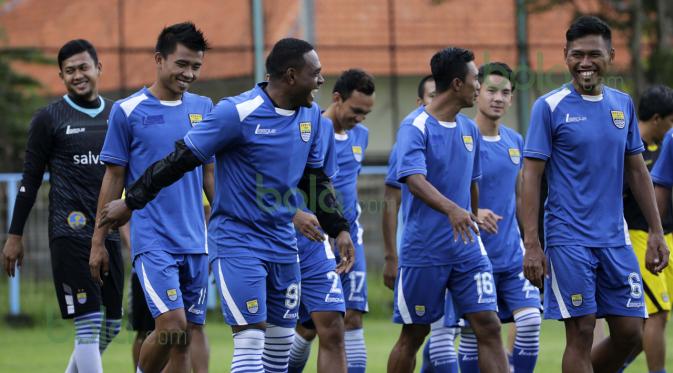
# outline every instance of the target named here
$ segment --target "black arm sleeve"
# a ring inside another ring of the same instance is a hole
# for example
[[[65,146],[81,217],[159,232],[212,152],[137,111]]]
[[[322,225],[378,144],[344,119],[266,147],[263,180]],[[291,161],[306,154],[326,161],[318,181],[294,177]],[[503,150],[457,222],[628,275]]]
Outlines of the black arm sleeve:
[[[50,158],[52,146],[52,118],[44,108],[33,117],[28,134],[28,140],[26,148],[23,173],[21,184],[16,199],[9,231],[10,234],[23,235],[23,230],[31,209],[35,202],[37,193],[42,183],[44,172]]]
[[[342,214],[342,209],[336,197],[336,194],[328,176],[325,174],[322,168],[314,168],[306,167],[299,183],[298,188],[307,196],[306,201],[307,205],[315,214],[322,228],[330,237],[335,238],[342,231],[350,232],[349,224]]]
[[[202,163],[186,145],[184,140],[180,140],[175,143],[175,150],[165,158],[154,163],[135,181],[131,187],[126,190],[126,197],[125,202],[128,207],[133,210],[141,209],[148,203],[155,198],[161,189],[172,184],[181,178],[185,173],[194,169]]]

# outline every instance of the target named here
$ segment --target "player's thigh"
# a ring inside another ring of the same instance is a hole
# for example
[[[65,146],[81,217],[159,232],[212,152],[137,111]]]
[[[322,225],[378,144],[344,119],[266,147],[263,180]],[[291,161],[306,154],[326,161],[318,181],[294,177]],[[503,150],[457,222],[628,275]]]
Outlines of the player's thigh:
[[[399,268],[394,291],[394,305],[393,322],[401,324],[430,324],[443,317],[445,305],[445,293],[451,268],[450,264],[441,266],[423,267],[407,267],[403,266]]]
[[[456,316],[461,317],[466,314],[487,311],[497,311],[497,297],[494,284],[491,264],[487,256],[483,255],[454,265],[449,280],[449,287],[453,300]]]
[[[134,259],[134,268],[137,274],[144,292],[147,305],[154,319],[167,312],[184,307],[180,286],[178,265],[176,257],[171,253],[160,250],[153,250],[138,254]]]
[[[119,241],[106,240],[105,244],[109,257],[109,269],[108,274],[103,280],[103,285],[101,288],[102,298],[102,302],[105,307],[106,317],[112,319],[120,319],[122,316],[122,308],[124,277],[124,263],[121,251],[121,246]]]
[[[273,263],[267,262],[266,265],[269,270],[269,274],[267,280],[267,321],[274,325],[284,327],[294,327],[297,321],[301,292],[300,286],[301,276],[299,263]]]
[[[664,272],[657,275],[652,274],[645,266],[645,258],[647,246],[647,242],[648,232],[637,230],[629,230],[632,246],[638,262],[642,277],[643,287],[647,312],[651,315],[663,311],[671,311],[671,305],[667,282],[668,278],[667,273]]]
[[[211,266],[214,273],[221,299],[221,307],[226,323],[232,326],[238,326],[263,323],[267,321],[267,268],[264,262],[258,258],[250,257],[224,258],[220,257],[213,260]]]
[[[340,277],[334,270],[334,265],[325,265],[318,271],[308,271],[301,274],[301,298],[299,312],[299,321],[304,324],[310,321],[312,313],[321,312],[327,312],[332,311],[344,314],[346,310],[343,289],[341,283]]]
[[[544,306],[544,318],[549,319],[565,319],[595,314],[597,310],[596,295],[596,271],[598,264],[598,260],[594,255],[591,249],[583,246],[553,246],[545,249],[549,273],[545,279]]]
[[[144,292],[137,274],[133,271],[131,278],[131,288],[129,294],[129,301],[130,313],[128,315],[132,330],[144,332],[150,331],[155,329],[155,322],[149,309],[146,301]]]
[[[539,289],[532,285],[525,277],[520,266],[511,269],[494,273],[495,285],[497,293],[498,307],[498,316],[502,322],[508,322],[512,321],[514,311],[518,309],[529,308],[541,309],[541,302]]]
[[[180,283],[183,299],[185,306],[187,321],[194,324],[201,325],[205,323],[205,318],[207,302],[208,276],[208,254],[189,254],[184,256],[184,259],[180,266]]]
[[[367,280],[366,261],[364,251],[364,247],[362,243],[362,230],[357,223],[357,226],[351,230],[351,235],[355,248],[355,261],[353,266],[350,271],[342,274],[341,279],[344,291],[346,306],[347,309],[363,312],[368,312],[368,293]]]
[[[608,248],[594,248],[594,254],[599,260],[599,265],[597,271],[596,295],[598,307],[597,316],[619,316],[646,317],[647,313],[644,298],[644,290],[638,261],[632,247],[627,246]]]
[[[100,311],[101,303],[101,293],[100,286],[93,281],[89,267],[90,240],[67,237],[59,237],[50,240],[50,248],[53,280],[60,309],[63,318],[71,318],[87,313]]]

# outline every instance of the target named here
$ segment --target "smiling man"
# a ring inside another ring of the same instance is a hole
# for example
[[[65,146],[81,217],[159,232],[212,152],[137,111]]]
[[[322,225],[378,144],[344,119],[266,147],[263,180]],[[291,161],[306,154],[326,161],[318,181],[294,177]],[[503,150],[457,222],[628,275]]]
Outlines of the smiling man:
[[[644,149],[638,127],[637,115],[630,96],[603,84],[603,78],[614,57],[610,28],[597,17],[584,16],[577,19],[566,32],[565,60],[573,81],[537,99],[533,107],[530,125],[524,149],[523,188],[523,222],[525,242],[524,271],[526,278],[539,288],[544,283],[544,318],[563,320],[566,328],[566,346],[562,366],[563,372],[617,371],[641,340],[643,319],[647,317],[641,272],[632,247],[624,217],[622,197],[624,179],[628,182],[634,198],[641,210],[649,228],[645,267],[653,273],[659,273],[668,263],[668,253],[655,201],[653,187],[642,153]],[[540,184],[543,173],[547,176],[549,192],[545,207],[545,253],[541,248],[538,236],[538,220]],[[591,349],[596,317],[605,317],[610,327],[610,336]]]
[[[169,371],[187,371],[189,365],[188,350],[190,340],[194,339],[205,348],[203,325],[205,321],[208,262],[204,215],[202,205],[202,189],[212,201],[213,191],[212,176],[214,167],[210,164],[186,174],[172,189],[159,193],[155,201],[133,216],[131,227],[132,262],[146,297],[148,306],[155,320],[155,329],[142,343],[137,371],[148,373],[162,371],[170,357]],[[122,189],[141,176],[144,169],[172,151],[175,141],[180,139],[212,109],[212,103],[209,98],[189,93],[186,89],[198,78],[208,45],[201,32],[191,23],[180,23],[165,28],[158,37],[154,58],[157,73],[155,82],[151,86],[115,103],[110,116],[108,133],[100,157],[107,165],[98,202],[99,210],[108,202],[121,196]],[[108,227],[98,225],[94,233],[91,245],[90,265],[93,278],[108,282],[108,260],[101,244]],[[207,359],[203,359],[196,371],[207,371]]]

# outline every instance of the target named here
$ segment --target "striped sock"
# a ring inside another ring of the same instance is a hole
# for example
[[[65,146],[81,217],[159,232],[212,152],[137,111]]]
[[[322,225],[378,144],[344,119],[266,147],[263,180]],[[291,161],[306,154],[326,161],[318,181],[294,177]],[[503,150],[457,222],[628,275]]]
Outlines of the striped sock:
[[[247,329],[233,334],[234,346],[234,352],[231,367],[231,373],[245,372],[248,373],[264,373],[264,368],[262,364],[262,354],[264,346],[264,331],[257,329]]]
[[[367,353],[364,338],[363,330],[361,327],[360,329],[348,330],[345,333],[345,345],[348,373],[364,373],[366,368],[367,360]]]
[[[461,373],[479,373],[478,360],[478,348],[476,336],[471,328],[463,328],[461,331],[461,337],[459,347],[459,364]]]
[[[296,334],[290,352],[288,373],[298,373],[302,372],[310,355],[312,341],[305,340],[300,334]]]
[[[288,372],[288,362],[291,348],[293,344],[294,336],[294,329],[282,327],[271,324],[267,324],[262,360],[266,372]]]
[[[428,354],[434,373],[458,373],[459,368],[458,363],[458,358],[455,350],[454,343],[456,329],[444,326],[443,322],[437,326],[433,323],[430,337],[428,343]]]
[[[516,327],[516,335],[513,350],[513,363],[514,371],[518,373],[533,373],[538,356],[539,348],[539,338],[540,334],[541,318],[539,310],[534,308],[529,308],[523,310],[514,316],[514,320]]]
[[[121,329],[122,319],[105,319],[101,332],[100,337],[99,348],[101,356],[110,343],[119,333]]]
[[[103,371],[99,347],[99,337],[101,326],[102,316],[102,312],[92,312],[74,318],[75,330],[76,330],[75,337],[74,359],[76,368],[75,372],[102,373]]]

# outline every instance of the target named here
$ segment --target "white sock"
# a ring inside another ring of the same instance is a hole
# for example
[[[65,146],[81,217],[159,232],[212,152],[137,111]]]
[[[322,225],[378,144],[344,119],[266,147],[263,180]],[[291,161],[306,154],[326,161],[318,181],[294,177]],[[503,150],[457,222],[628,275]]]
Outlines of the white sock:
[[[70,357],[70,359],[66,368],[65,373],[78,373],[78,372],[75,359],[75,355],[74,350]]]
[[[247,329],[233,334],[234,350],[231,368],[231,373],[243,372],[258,373],[264,373],[264,368],[262,364],[262,355],[264,347],[264,331],[257,329]]]
[[[458,358],[455,350],[454,343],[456,331],[454,328],[443,326],[443,317],[440,324],[433,323],[431,326],[431,332],[429,341],[430,345],[429,350],[429,355],[433,365],[440,365],[456,363]]]
[[[310,354],[312,341],[305,340],[301,335],[297,334],[296,335],[290,351],[289,363],[290,371],[293,372],[301,372],[305,366]]]
[[[353,372],[366,371],[367,355],[363,331],[362,327],[361,329],[347,330],[344,337],[348,371]]]
[[[102,355],[114,337],[118,335],[121,329],[121,319],[106,319],[101,330],[99,346],[100,353]]]
[[[271,324],[267,324],[263,354],[262,359],[265,371],[268,373],[273,372],[287,372],[288,368],[288,362],[291,348],[293,344],[294,336],[294,329],[282,327]]]
[[[101,326],[102,312],[95,312],[75,317],[74,321],[76,330],[74,356],[77,372],[96,373],[102,373],[103,371],[99,347],[99,338]]]

